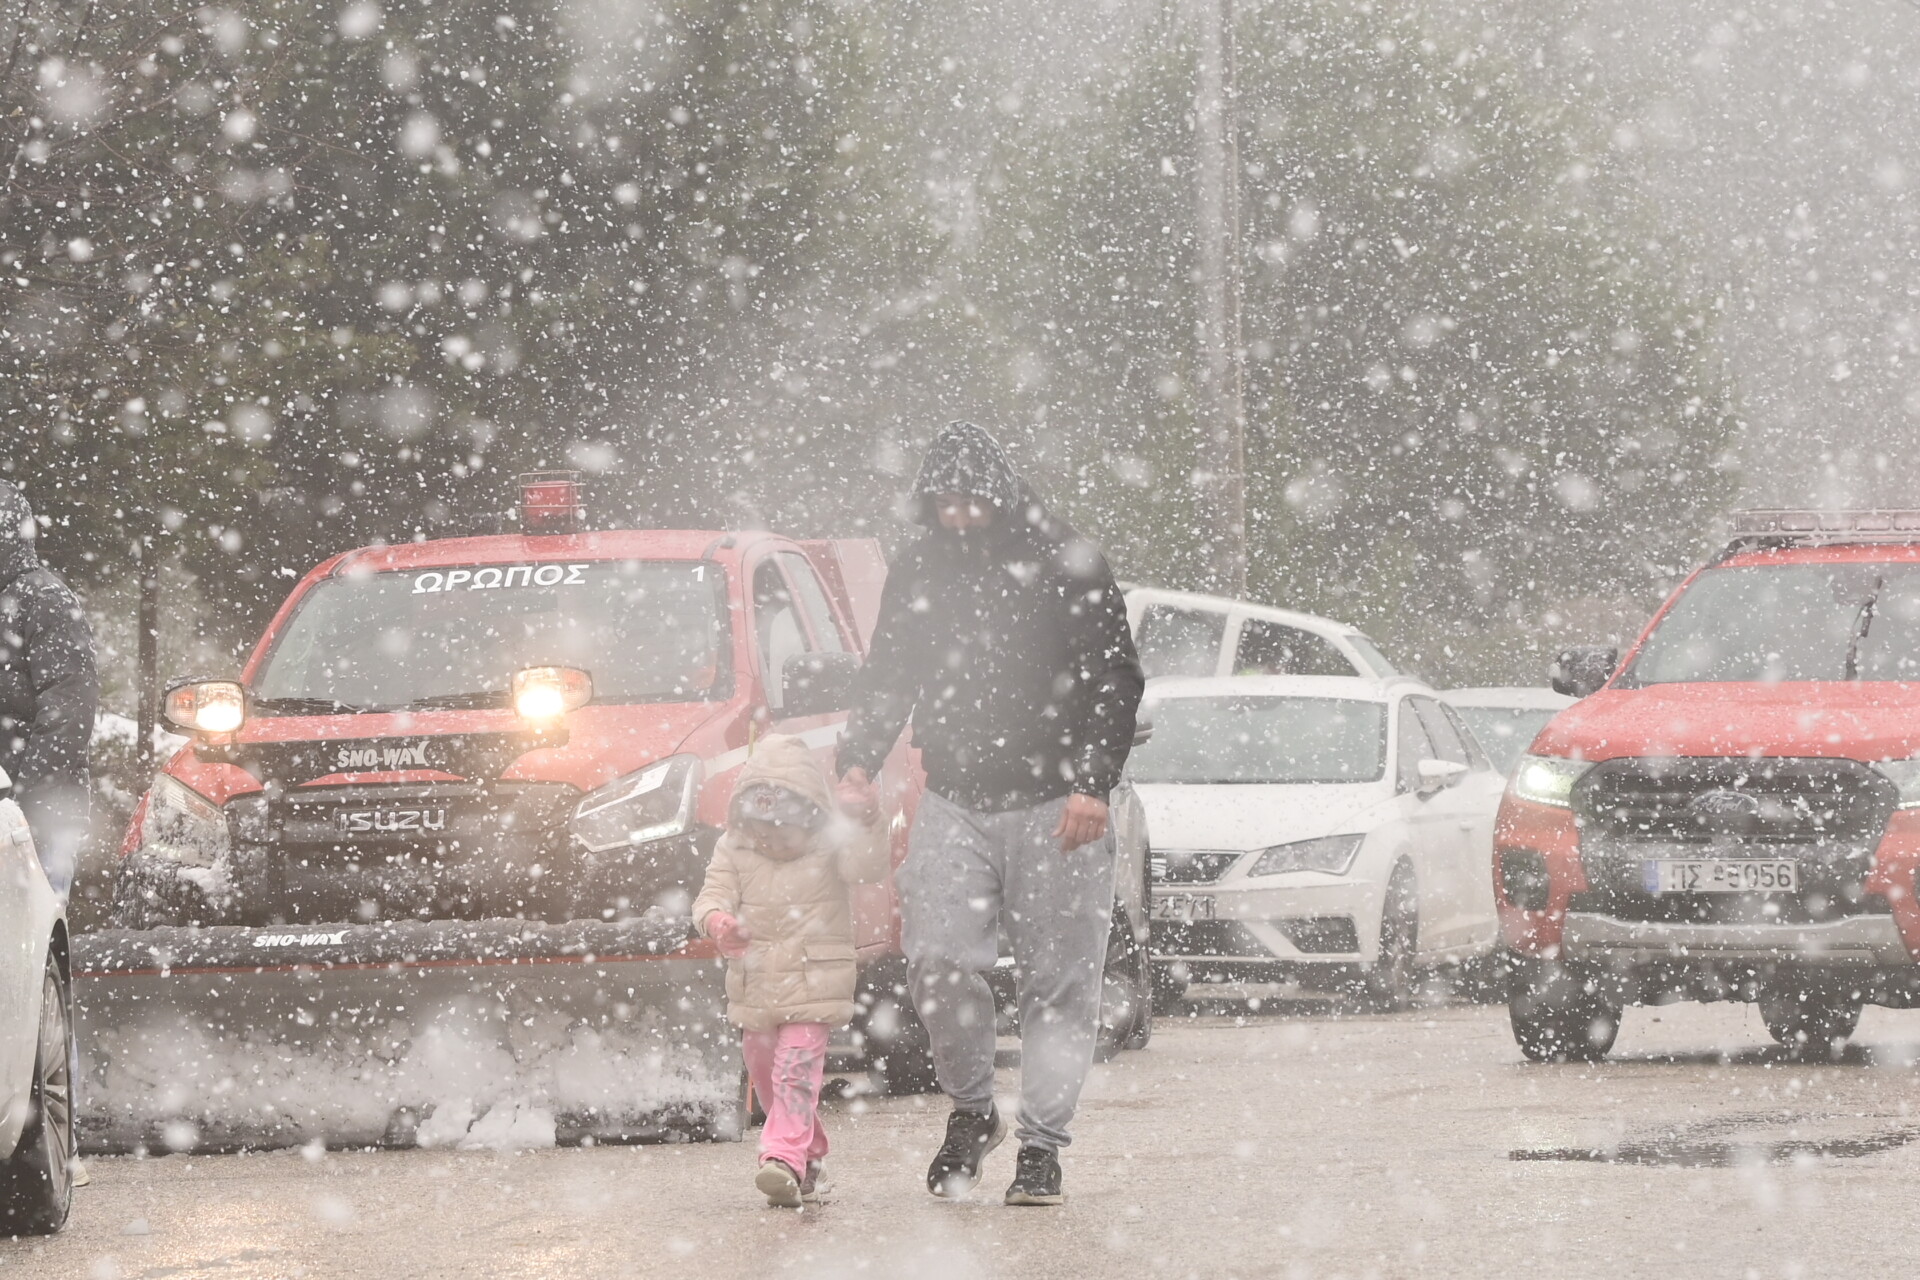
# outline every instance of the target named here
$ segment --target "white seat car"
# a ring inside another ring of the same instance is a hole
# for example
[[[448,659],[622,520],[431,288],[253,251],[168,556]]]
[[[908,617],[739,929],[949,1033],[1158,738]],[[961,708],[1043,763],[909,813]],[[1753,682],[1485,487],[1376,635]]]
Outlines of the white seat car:
[[[1236,675],[1354,675],[1384,678],[1399,674],[1377,646],[1356,628],[1334,620],[1232,598],[1128,585],[1123,588],[1130,622],[1146,677]]]
[[[1485,687],[1440,691],[1438,698],[1457,712],[1499,773],[1510,776],[1514,765],[1547,722],[1576,700],[1547,688],[1521,687]]]
[[[74,1134],[70,1043],[72,1020],[65,960],[65,922],[61,904],[47,881],[20,808],[10,797],[11,783],[0,770],[0,1154],[0,1236],[56,1232],[67,1220],[72,1190]]]
[[[1152,951],[1160,1005],[1170,1010],[1192,979],[1294,981],[1316,990],[1364,989],[1386,1007],[1404,1007],[1412,999],[1417,970],[1491,955],[1498,937],[1491,862],[1492,829],[1504,782],[1433,691],[1413,680],[1348,677],[1234,677],[1159,680],[1150,686],[1143,715],[1153,723],[1152,739],[1135,749],[1127,770],[1145,809],[1152,843]]]

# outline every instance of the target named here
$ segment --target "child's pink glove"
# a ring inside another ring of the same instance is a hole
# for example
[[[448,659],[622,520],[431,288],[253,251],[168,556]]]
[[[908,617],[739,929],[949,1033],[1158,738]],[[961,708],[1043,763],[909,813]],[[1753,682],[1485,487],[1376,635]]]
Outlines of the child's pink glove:
[[[750,937],[748,930],[735,916],[724,911],[715,910],[706,917],[705,928],[708,935],[715,943],[721,954],[728,958],[739,958],[745,955]]]

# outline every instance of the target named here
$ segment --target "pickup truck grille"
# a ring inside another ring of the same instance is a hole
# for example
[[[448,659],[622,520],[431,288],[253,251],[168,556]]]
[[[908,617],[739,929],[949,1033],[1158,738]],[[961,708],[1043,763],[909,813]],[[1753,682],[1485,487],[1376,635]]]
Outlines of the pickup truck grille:
[[[1710,758],[1625,758],[1597,764],[1576,786],[1572,802],[1581,824],[1581,857],[1591,889],[1574,897],[1569,909],[1643,922],[1804,924],[1888,911],[1887,901],[1864,890],[1876,847],[1896,800],[1893,785],[1870,766],[1852,760]],[[1675,858],[1784,859],[1797,863],[1799,890],[1794,893],[1647,893],[1643,873],[1644,862]]]

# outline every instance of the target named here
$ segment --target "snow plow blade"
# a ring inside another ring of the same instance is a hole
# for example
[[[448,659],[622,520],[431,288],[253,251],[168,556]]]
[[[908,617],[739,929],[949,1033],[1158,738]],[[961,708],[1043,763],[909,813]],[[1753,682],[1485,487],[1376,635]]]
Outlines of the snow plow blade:
[[[91,1152],[233,1150],[307,1145],[528,1147],[583,1142],[739,1137],[742,1072],[724,1017],[723,967],[704,944],[688,945],[685,922],[652,917],[621,923],[538,924],[519,920],[108,930],[75,937],[73,967],[81,1071],[78,1104],[81,1149]]]

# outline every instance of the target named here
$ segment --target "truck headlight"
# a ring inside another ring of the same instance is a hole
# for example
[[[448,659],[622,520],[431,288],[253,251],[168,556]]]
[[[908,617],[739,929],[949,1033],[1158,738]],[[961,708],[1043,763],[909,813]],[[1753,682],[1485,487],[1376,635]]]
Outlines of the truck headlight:
[[[1920,758],[1878,762],[1874,767],[1895,785],[1897,792],[1896,808],[1909,808],[1920,807]]]
[[[577,804],[572,821],[572,831],[584,846],[595,853],[683,835],[692,829],[699,783],[703,772],[698,756],[678,754],[620,778],[588,794]]]
[[[225,816],[219,807],[170,775],[158,774],[149,792],[141,830],[141,849],[184,866],[213,867],[227,854],[229,846],[229,832]]]
[[[1249,872],[1253,877],[1300,871],[1316,871],[1334,874],[1347,873],[1365,837],[1358,834],[1346,834],[1280,845],[1264,850]]]
[[[1571,808],[1571,791],[1580,777],[1592,767],[1592,762],[1567,758],[1524,755],[1514,772],[1508,793],[1519,799],[1551,807]]]

